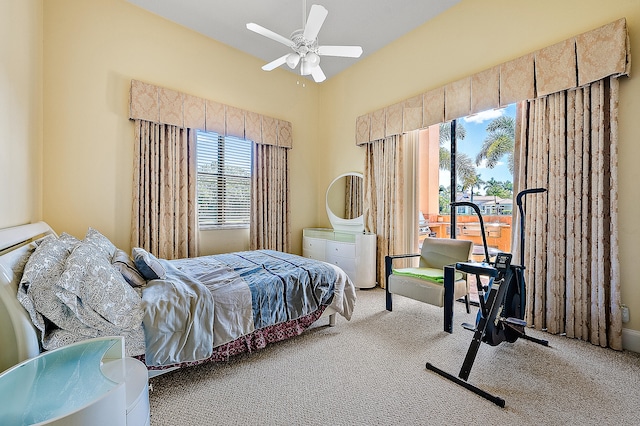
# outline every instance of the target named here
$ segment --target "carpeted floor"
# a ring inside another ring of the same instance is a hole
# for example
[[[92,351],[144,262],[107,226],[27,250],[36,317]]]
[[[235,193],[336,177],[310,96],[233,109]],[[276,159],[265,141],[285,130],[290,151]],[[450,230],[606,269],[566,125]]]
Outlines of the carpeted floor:
[[[152,425],[468,425],[474,424],[561,425],[625,425],[640,424],[640,354],[603,349],[584,342],[530,330],[529,335],[550,340],[550,348],[523,340],[492,347],[482,344],[468,381],[507,401],[503,409],[424,368],[427,361],[457,376],[473,334],[458,325],[463,322],[475,322],[475,308],[470,315],[465,313],[463,304],[456,303],[453,335],[442,332],[442,309],[397,296],[394,299],[394,312],[384,310],[384,289],[359,290],[354,318],[349,322],[339,317],[337,327],[328,327],[323,319],[299,337],[270,346],[261,351],[240,356],[227,363],[209,364],[171,372],[151,380],[153,390],[150,395]]]

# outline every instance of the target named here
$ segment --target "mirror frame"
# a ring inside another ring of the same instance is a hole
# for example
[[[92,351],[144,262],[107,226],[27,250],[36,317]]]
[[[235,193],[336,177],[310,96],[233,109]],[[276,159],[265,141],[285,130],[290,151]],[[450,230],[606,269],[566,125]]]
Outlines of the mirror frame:
[[[364,220],[362,215],[352,219],[346,219],[336,216],[331,210],[329,206],[329,192],[334,184],[335,183],[342,178],[352,176],[360,177],[364,181],[364,177],[362,173],[354,172],[348,172],[340,175],[335,178],[328,187],[325,196],[325,204],[328,217],[332,227],[335,231],[360,232],[364,232]]]

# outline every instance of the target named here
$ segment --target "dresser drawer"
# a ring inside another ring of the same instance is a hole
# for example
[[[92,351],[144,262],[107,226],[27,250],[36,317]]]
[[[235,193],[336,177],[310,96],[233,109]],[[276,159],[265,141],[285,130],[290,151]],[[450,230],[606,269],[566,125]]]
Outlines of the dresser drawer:
[[[327,254],[326,262],[337,266],[341,268],[349,277],[355,284],[356,281],[356,273],[355,260],[352,258],[347,258],[339,256],[332,254]]]
[[[328,257],[329,255],[355,259],[356,253],[356,249],[355,244],[351,243],[345,243],[333,241],[326,241],[326,252]]]
[[[303,256],[319,260],[325,260],[326,240],[314,238],[304,237],[303,240]]]

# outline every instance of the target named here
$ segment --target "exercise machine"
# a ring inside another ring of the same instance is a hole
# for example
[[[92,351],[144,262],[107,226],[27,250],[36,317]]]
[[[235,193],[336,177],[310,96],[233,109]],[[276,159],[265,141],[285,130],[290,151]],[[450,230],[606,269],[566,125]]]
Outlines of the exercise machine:
[[[457,377],[446,372],[427,362],[426,368],[452,381],[493,402],[501,407],[505,407],[505,401],[467,382],[481,343],[496,346],[505,341],[514,342],[522,338],[548,347],[548,341],[529,336],[525,334],[526,323],[524,319],[526,299],[526,288],[524,276],[524,238],[525,218],[522,200],[525,195],[546,192],[545,188],[534,188],[521,191],[516,198],[520,216],[520,265],[512,264],[512,253],[497,252],[494,262],[490,259],[482,215],[477,205],[469,202],[453,202],[450,206],[467,206],[472,208],[479,218],[485,257],[483,262],[461,262],[445,267],[450,269],[449,274],[445,273],[445,279],[449,276],[453,276],[452,269],[475,275],[479,299],[479,308],[475,325],[463,324],[463,327],[474,332],[473,338],[460,371]],[[480,277],[488,277],[488,285],[482,282]]]

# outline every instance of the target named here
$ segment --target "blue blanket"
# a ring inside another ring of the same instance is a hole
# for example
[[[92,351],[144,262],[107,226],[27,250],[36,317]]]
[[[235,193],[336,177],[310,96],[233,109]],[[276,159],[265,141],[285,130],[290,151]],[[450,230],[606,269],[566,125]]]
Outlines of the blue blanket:
[[[166,270],[166,278],[149,281],[142,292],[147,365],[163,365],[201,360],[210,356],[214,348],[266,327],[298,319],[332,303],[338,282],[341,287],[338,301],[342,300],[336,311],[349,319],[355,295],[349,286],[348,300],[344,298],[344,285],[352,285],[343,272],[326,263],[277,251],[261,250],[241,252],[175,260],[160,260]]]
[[[323,263],[303,257],[270,250],[259,250],[216,255],[212,257],[231,268],[245,280],[251,292],[254,318],[254,325],[256,329],[301,317],[315,311],[322,305],[330,305],[333,296],[336,274],[334,269]]]

